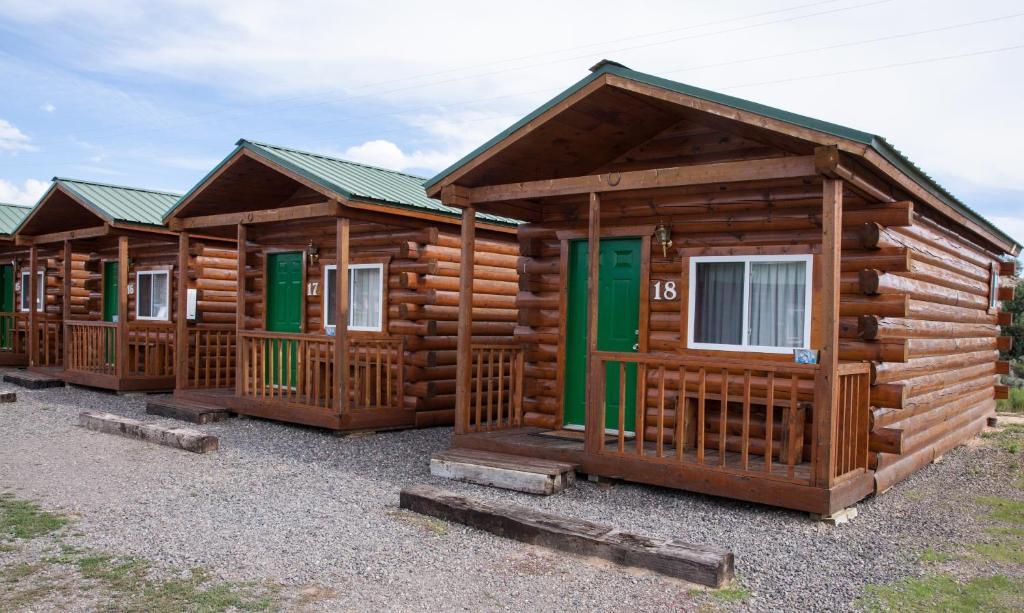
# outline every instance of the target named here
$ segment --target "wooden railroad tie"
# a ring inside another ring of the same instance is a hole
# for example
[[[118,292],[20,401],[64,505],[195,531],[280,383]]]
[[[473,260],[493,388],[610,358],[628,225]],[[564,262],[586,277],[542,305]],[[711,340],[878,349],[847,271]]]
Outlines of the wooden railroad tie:
[[[188,428],[169,428],[103,412],[82,412],[79,416],[79,425],[91,430],[113,434],[197,453],[206,453],[217,451],[219,446],[219,438]]]
[[[621,531],[607,525],[540,512],[526,507],[496,504],[473,500],[430,486],[412,486],[400,492],[400,508],[465,525],[508,538],[569,553],[597,557],[626,566],[642,568],[695,583],[718,588],[734,578],[734,555],[729,549],[696,545]]]

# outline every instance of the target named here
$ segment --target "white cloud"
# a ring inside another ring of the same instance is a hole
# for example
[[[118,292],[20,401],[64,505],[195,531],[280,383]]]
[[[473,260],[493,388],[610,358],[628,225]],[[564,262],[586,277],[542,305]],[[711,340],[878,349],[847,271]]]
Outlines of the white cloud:
[[[34,205],[43,194],[50,187],[50,182],[36,179],[28,179],[20,186],[12,182],[6,180],[0,179],[0,202],[27,205]]]
[[[30,137],[15,126],[6,120],[0,119],[0,152],[16,153],[20,151],[31,151],[36,150],[36,147],[30,144]]]
[[[57,107],[53,104],[49,102],[48,102],[41,106],[42,110],[48,113],[52,113],[55,112]]]
[[[433,170],[445,167],[457,158],[455,153],[436,151],[423,151],[419,150],[408,153],[404,152],[399,146],[388,140],[379,139],[369,141],[357,146],[350,147],[344,151],[343,157],[350,160],[367,164],[400,171],[412,169],[428,169]]]

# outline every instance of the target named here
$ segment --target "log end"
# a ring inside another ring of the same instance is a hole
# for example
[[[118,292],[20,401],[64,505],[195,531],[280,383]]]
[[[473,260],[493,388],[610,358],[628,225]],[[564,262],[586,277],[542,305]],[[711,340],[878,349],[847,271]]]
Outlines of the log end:
[[[858,336],[864,340],[877,340],[879,333],[879,317],[872,315],[861,315],[858,319]]]

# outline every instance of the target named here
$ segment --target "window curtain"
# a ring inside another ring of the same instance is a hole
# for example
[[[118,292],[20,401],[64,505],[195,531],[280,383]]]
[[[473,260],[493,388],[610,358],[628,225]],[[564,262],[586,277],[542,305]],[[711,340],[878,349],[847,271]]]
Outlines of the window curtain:
[[[153,286],[153,316],[162,319],[168,319],[168,292],[169,288],[168,277],[166,273],[151,275]]]
[[[352,282],[351,286],[350,309],[350,326],[375,328],[380,326],[381,290],[380,276],[382,271],[378,268],[356,268],[350,270]]]
[[[749,344],[757,346],[786,347],[801,347],[805,345],[804,335],[806,286],[806,262],[752,262],[750,266]]]
[[[153,275],[141,274],[138,277],[137,300],[139,301],[138,310],[139,317],[153,317],[152,289]]]
[[[744,262],[709,262],[696,264],[694,331],[694,342],[742,345],[742,331],[744,268]]]

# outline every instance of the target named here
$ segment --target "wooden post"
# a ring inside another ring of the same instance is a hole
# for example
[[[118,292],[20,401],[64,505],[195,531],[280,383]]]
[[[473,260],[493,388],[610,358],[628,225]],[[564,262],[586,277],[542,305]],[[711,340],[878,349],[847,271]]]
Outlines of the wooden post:
[[[337,250],[335,321],[335,374],[336,384],[335,388],[338,392],[338,408],[340,416],[349,413],[349,371],[348,363],[349,281],[350,221],[348,217],[339,217],[336,222],[336,252]]]
[[[821,281],[821,345],[818,371],[815,378],[814,432],[816,453],[813,478],[817,487],[830,488],[833,480],[833,411],[838,402],[838,333],[840,286],[840,257],[841,253],[843,181],[825,177],[823,181]]]
[[[187,314],[187,305],[189,270],[189,236],[187,232],[183,232],[179,235],[178,256],[178,272],[177,303],[175,311],[177,319],[176,324],[175,381],[176,390],[185,390],[188,385],[188,350],[189,344]]]
[[[127,376],[128,344],[127,326],[129,317],[128,310],[129,258],[129,238],[123,235],[118,237],[118,320],[116,329],[117,349],[115,364],[115,373],[119,380]]]
[[[241,335],[246,327],[246,302],[247,280],[246,274],[247,264],[247,229],[245,225],[237,224],[237,262],[236,313],[236,376],[235,397],[243,397],[244,375],[243,371],[246,363],[246,356],[242,355],[245,348]],[[254,363],[251,368],[257,368]]]
[[[472,387],[472,335],[473,315],[472,302],[475,267],[475,229],[476,211],[470,202],[462,210],[461,231],[461,262],[459,287],[460,291],[457,331],[456,411],[455,422],[455,434],[466,434],[470,414]]]
[[[29,362],[30,366],[36,366],[38,362],[39,350],[37,339],[37,321],[38,283],[37,279],[38,259],[38,249],[34,243],[30,246],[29,265],[29,288],[22,287],[22,293],[29,292],[28,336],[29,348]]]
[[[62,334],[57,335],[63,340],[57,350],[61,357],[61,365],[66,369],[68,338],[63,322],[71,318],[72,259],[73,255],[71,241],[65,240],[63,246],[63,266],[61,320],[58,329]]]
[[[588,296],[587,357],[587,366],[590,372],[589,381],[585,391],[586,420],[585,425],[585,446],[588,453],[597,453],[604,433],[600,425],[603,421],[602,408],[602,400],[599,396],[601,375],[598,371],[594,354],[597,349],[600,248],[600,196],[596,193],[591,193],[589,209],[588,256]],[[637,433],[638,438],[643,433]]]

